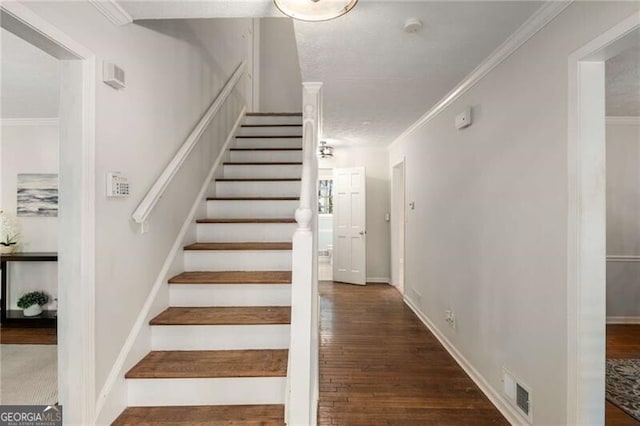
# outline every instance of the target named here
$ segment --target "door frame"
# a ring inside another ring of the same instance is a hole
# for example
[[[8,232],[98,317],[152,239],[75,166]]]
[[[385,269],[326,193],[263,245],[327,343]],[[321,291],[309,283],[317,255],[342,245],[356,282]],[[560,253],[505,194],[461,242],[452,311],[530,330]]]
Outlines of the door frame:
[[[0,7],[1,27],[61,60],[63,68],[63,84],[70,84],[70,96],[74,101],[64,119],[60,121],[60,132],[67,137],[60,138],[60,190],[58,292],[58,388],[59,401],[63,404],[65,424],[95,424],[95,213],[95,113],[96,59],[93,53],[25,6],[16,2],[1,2]]]
[[[605,305],[606,283],[606,168],[604,61],[637,42],[640,31],[640,12],[636,12],[570,55],[568,59],[568,212],[567,263],[567,425],[603,424],[605,405],[604,391],[605,381],[605,330],[606,314]]]
[[[405,292],[406,270],[406,180],[406,158],[404,157],[399,161],[391,166],[391,240],[392,246],[390,251],[392,255],[391,263],[392,267],[391,281],[393,286],[397,288],[403,296]],[[395,171],[398,166],[402,166],[401,187],[401,202],[402,208],[401,212],[402,216],[394,215],[394,206],[397,194],[396,190]],[[403,281],[399,284],[394,282],[394,272],[398,273],[398,278],[402,272]],[[404,261],[400,265],[400,257],[398,255],[401,250]],[[400,230],[400,235],[397,236],[397,242],[393,235]],[[397,220],[401,220],[401,224],[397,223]]]

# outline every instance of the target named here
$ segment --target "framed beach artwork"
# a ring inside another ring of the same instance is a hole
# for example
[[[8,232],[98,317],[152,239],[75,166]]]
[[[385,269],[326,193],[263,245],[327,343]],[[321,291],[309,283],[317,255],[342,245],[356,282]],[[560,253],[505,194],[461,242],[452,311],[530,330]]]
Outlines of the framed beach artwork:
[[[24,217],[57,217],[58,213],[58,174],[17,174],[17,216]]]

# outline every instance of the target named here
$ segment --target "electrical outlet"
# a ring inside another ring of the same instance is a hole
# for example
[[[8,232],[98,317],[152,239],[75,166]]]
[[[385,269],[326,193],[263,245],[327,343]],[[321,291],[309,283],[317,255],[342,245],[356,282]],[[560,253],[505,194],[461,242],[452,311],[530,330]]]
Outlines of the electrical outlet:
[[[445,313],[445,320],[449,325],[451,327],[454,329],[456,328],[456,322],[455,315],[452,310],[446,310]]]

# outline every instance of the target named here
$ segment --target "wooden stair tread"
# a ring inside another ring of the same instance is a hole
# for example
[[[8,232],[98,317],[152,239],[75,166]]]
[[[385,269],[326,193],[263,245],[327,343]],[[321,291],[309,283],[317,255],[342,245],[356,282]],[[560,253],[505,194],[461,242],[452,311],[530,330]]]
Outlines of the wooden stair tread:
[[[230,151],[302,151],[302,148],[231,148]]]
[[[286,377],[288,354],[288,350],[223,350],[221,351],[152,351],[130,370],[125,377],[129,379],[178,378],[220,378],[243,377]]]
[[[254,135],[250,136],[243,135],[239,136],[235,136],[236,139],[251,139],[255,138],[264,139],[294,139],[292,138],[302,139],[302,135]],[[239,148],[233,148],[230,150],[237,150],[241,148]]]
[[[239,196],[241,197],[208,197],[206,201],[298,201],[301,199],[298,197],[245,197]]]
[[[234,218],[206,218],[202,219],[198,219],[195,223],[230,223],[234,224],[253,223],[265,224],[274,223],[294,223],[297,221],[293,218],[240,218],[238,219]]]
[[[226,162],[222,164],[225,166],[263,166],[284,165],[301,165],[304,163],[300,162]]]
[[[295,181],[301,181],[301,178],[221,178],[215,180],[218,182],[274,182]]]
[[[188,245],[183,249],[188,250],[266,250],[292,250],[292,243],[288,242],[220,242],[218,243],[206,242],[196,243]]]
[[[246,113],[246,116],[298,116],[302,117],[302,112],[249,112],[251,113]]]
[[[246,128],[267,127],[302,127],[302,124],[244,124],[240,126]]]
[[[290,271],[194,271],[190,272],[184,272],[168,280],[170,284],[290,284],[292,275]]]
[[[270,426],[284,426],[284,405],[212,405],[210,406],[171,406],[149,407],[127,407],[115,421],[112,426],[146,426],[170,424],[174,425],[236,425],[255,426],[259,425]]]
[[[150,321],[150,325],[158,326],[165,325],[259,325],[290,324],[291,320],[291,311],[290,307],[170,307]]]

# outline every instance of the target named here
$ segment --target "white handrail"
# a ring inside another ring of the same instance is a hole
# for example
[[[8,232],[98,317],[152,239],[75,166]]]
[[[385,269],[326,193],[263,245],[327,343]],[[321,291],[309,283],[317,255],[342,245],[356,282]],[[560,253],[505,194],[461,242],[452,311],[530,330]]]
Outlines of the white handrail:
[[[322,123],[321,83],[303,83],[303,159],[300,204],[295,214],[298,227],[293,236],[292,269],[292,286],[291,337],[290,341],[288,375],[287,379],[286,420],[288,425],[316,425],[318,386],[318,305],[317,276],[315,269],[317,224],[316,220],[317,158],[316,154]]]
[[[196,145],[202,135],[237,84],[244,72],[246,65],[244,60],[237,68],[222,90],[207,110],[188,137],[145,196],[132,215],[133,220],[139,224],[144,224],[171,181]]]

